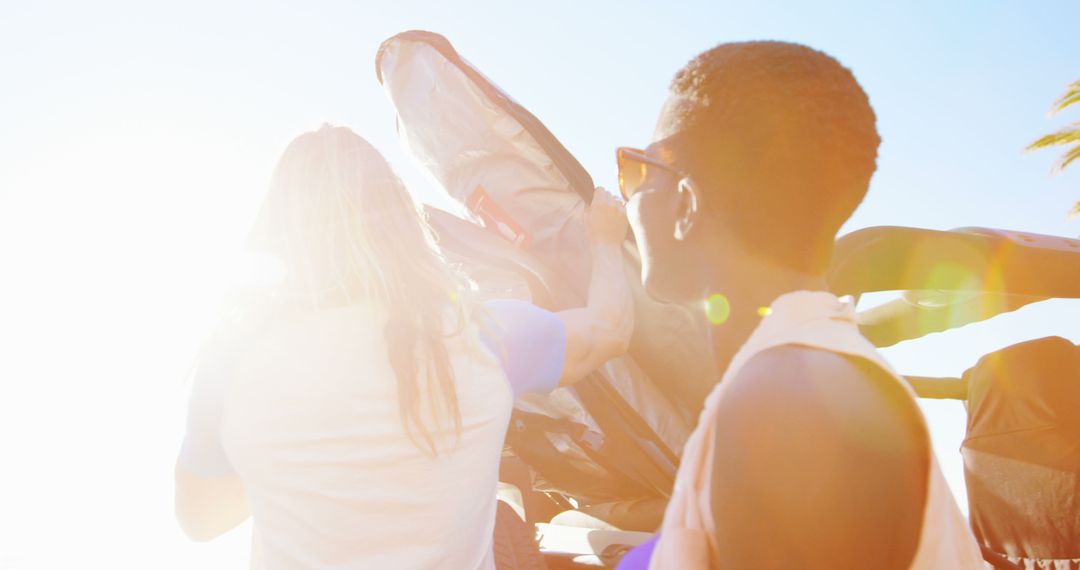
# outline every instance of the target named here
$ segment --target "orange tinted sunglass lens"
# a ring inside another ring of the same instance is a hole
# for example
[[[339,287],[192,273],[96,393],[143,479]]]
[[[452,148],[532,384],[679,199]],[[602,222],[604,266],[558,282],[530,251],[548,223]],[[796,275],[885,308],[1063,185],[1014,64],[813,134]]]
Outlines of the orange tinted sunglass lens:
[[[645,178],[646,164],[638,160],[630,153],[624,149],[620,149],[617,153],[618,165],[618,177],[620,189],[624,199],[627,200],[635,193]]]

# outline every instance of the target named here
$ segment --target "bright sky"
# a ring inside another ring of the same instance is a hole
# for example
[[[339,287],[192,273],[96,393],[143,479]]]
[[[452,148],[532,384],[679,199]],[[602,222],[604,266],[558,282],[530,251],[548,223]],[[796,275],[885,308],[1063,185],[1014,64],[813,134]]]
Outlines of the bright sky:
[[[464,55],[543,120],[603,186],[614,187],[614,147],[646,144],[671,74],[696,53],[724,40],[771,39],[798,41],[825,50],[853,69],[876,109],[884,143],[869,197],[849,227],[888,224],[946,228],[975,225],[1063,235],[1080,235],[1080,221],[1069,224],[1063,215],[1080,194],[1080,166],[1055,178],[1047,175],[1056,152],[1022,153],[1024,144],[1077,116],[1047,118],[1046,111],[1068,82],[1080,78],[1080,4],[969,1],[897,3],[887,8],[864,2],[490,2],[446,2],[185,2],[151,8],[147,2],[7,2],[0,24],[0,258],[4,269],[0,292],[0,446],[0,568],[61,568],[100,565],[116,568],[239,567],[247,563],[248,526],[206,546],[187,543],[172,516],[172,464],[182,431],[185,374],[199,339],[213,321],[218,297],[234,272],[235,255],[279,154],[290,139],[326,120],[351,127],[382,150],[414,191],[428,202],[444,200],[397,146],[392,108],[374,78],[374,53],[382,39],[405,29],[422,28],[445,33]],[[886,354],[904,373],[957,375],[987,351],[1029,338],[1055,333],[1080,342],[1080,301],[1043,303],[980,325],[902,345]],[[963,493],[958,448],[965,417],[960,403],[926,404],[938,453],[955,490]]]

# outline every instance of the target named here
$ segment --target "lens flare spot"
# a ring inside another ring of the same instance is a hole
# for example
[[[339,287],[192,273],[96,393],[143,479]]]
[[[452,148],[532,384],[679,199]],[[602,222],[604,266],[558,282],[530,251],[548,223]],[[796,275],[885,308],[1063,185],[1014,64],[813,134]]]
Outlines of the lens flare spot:
[[[706,315],[709,322],[715,325],[720,325],[725,323],[728,319],[730,315],[730,304],[728,299],[725,295],[717,293],[710,295],[706,301],[705,306]]]
[[[766,317],[772,313],[771,307],[767,306],[763,306],[758,308],[757,313],[760,317]]]
[[[929,289],[960,291],[965,290],[980,290],[979,280],[980,268],[971,267],[957,263],[940,263],[933,266],[926,276],[927,284],[924,288]]]

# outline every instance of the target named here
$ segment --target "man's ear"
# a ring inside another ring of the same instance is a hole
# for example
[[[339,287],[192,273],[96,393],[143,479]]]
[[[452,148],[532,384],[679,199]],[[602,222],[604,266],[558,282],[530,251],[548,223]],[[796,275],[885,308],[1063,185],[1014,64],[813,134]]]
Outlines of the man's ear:
[[[677,189],[678,197],[676,205],[676,224],[673,237],[678,241],[685,241],[696,224],[699,214],[699,207],[702,198],[696,186],[691,178],[685,177],[679,181]]]

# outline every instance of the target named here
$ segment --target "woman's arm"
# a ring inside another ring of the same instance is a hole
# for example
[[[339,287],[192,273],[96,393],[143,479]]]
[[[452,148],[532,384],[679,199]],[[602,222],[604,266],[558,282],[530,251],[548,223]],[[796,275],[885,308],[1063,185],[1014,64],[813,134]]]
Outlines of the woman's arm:
[[[210,540],[230,530],[250,517],[245,490],[240,478],[234,475],[228,475],[220,477],[203,477],[192,472],[178,460],[175,470],[175,511],[179,524],[189,538],[201,542]]]
[[[591,257],[591,278],[586,307],[558,312],[566,330],[566,353],[560,385],[565,385],[582,379],[612,358],[624,354],[628,348],[634,324],[633,302],[623,263],[623,246],[627,233],[627,221],[623,203],[599,187],[595,192],[587,217]]]
[[[186,431],[175,469],[175,513],[180,525],[190,539],[207,542],[239,524],[249,516],[244,486],[230,464],[220,441],[220,429],[223,393],[230,377],[225,364],[225,348],[209,342],[202,350],[192,378],[192,391],[189,403]]]

